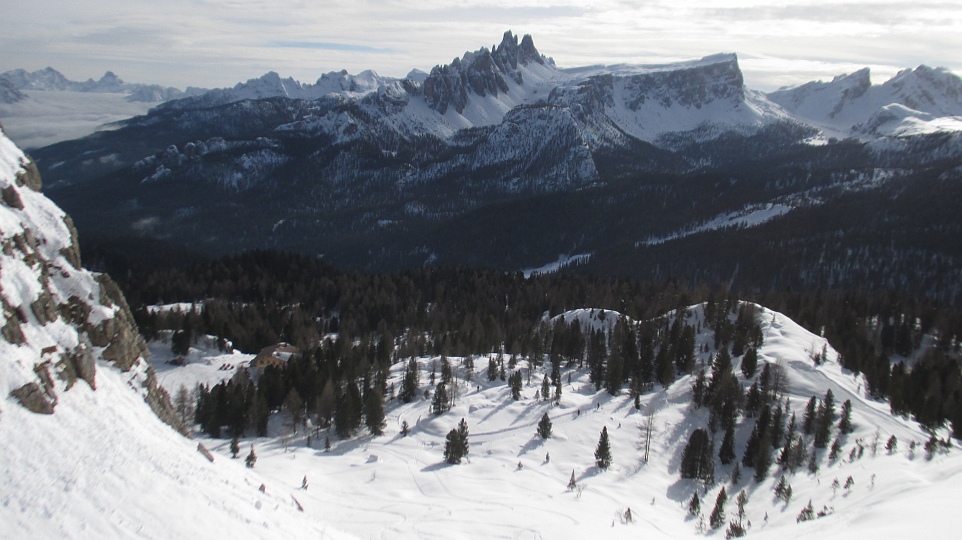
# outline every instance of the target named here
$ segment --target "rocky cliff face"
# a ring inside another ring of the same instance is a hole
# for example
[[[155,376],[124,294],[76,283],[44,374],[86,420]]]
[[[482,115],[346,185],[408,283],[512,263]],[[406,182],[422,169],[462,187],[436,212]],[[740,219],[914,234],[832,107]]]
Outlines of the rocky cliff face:
[[[55,414],[59,396],[81,381],[96,390],[97,367],[121,370],[162,420],[178,428],[169,397],[156,383],[146,362],[147,348],[136,328],[130,311],[119,289],[107,275],[92,273],[82,268],[76,230],[70,217],[40,192],[41,180],[35,165],[0,130],[0,290],[0,359],[0,390],[34,413]]]
[[[435,67],[423,83],[423,95],[428,104],[443,115],[450,107],[462,114],[471,94],[483,97],[489,95],[496,96],[500,93],[506,93],[510,90],[505,78],[509,78],[519,85],[524,83],[523,76],[518,67],[534,63],[543,65],[551,62],[538,52],[530,35],[525,35],[519,45],[517,37],[509,31],[504,34],[501,44],[490,51],[484,48],[472,53],[465,54],[463,58],[456,58],[448,65]]]

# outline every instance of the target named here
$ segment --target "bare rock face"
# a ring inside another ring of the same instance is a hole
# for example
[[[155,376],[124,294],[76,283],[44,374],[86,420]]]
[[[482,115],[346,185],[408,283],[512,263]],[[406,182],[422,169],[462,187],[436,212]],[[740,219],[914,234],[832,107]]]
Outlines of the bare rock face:
[[[51,399],[39,384],[34,382],[30,382],[12,391],[11,395],[17,399],[21,405],[32,412],[40,414],[53,414],[56,403],[56,399]]]
[[[112,306],[116,308],[115,316],[95,326],[88,325],[87,330],[93,344],[105,347],[103,354],[104,359],[113,361],[121,370],[127,371],[141,359],[149,356],[146,343],[137,331],[133,316],[125,299],[116,283],[107,274],[99,274],[95,277],[100,285],[100,304],[108,306]]]
[[[523,77],[518,68],[530,63],[545,64],[546,60],[537,50],[530,35],[525,35],[519,47],[517,36],[508,31],[504,35],[501,44],[489,51],[485,47],[474,53],[467,54],[462,58],[456,58],[448,65],[435,67],[423,83],[424,97],[432,108],[443,114],[451,107],[461,114],[467,104],[471,94],[482,96],[491,95],[495,96],[510,91],[505,78],[509,78],[518,84],[523,84]]]
[[[70,218],[40,192],[42,183],[34,163],[0,132],[0,254],[0,271],[6,289],[0,289],[0,377],[12,389],[9,394],[28,410],[40,414],[55,414],[59,394],[73,390],[79,380],[85,381],[91,390],[96,390],[97,359],[110,361],[116,369],[133,374],[131,380],[143,386],[145,400],[163,421],[181,430],[169,395],[160,387],[146,362],[148,351],[120,289],[107,275],[91,273],[82,268],[77,233]]]

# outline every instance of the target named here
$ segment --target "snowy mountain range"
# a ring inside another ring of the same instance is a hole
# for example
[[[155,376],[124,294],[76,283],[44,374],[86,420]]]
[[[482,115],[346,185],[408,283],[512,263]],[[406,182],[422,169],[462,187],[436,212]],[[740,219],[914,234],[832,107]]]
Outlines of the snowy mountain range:
[[[923,65],[913,70],[904,70],[891,79],[879,85],[872,85],[868,68],[846,75],[841,75],[829,82],[813,82],[794,88],[769,93],[767,97],[801,120],[812,124],[830,133],[836,133],[840,136],[855,136],[876,137],[888,135],[902,136],[943,131],[962,131],[962,79],[943,68],[933,69]]]
[[[224,253],[266,246],[325,255],[332,263],[386,269],[436,264],[494,265],[509,270],[536,268],[578,253],[580,265],[635,274],[651,260],[651,269],[694,277],[710,267],[710,280],[743,279],[758,253],[731,246],[731,260],[689,261],[699,250],[685,250],[686,261],[667,253],[734,229],[725,241],[795,250],[779,240],[788,222],[807,222],[814,212],[832,215],[800,242],[814,244],[779,257],[807,259],[797,274],[776,278],[800,285],[864,281],[877,259],[900,260],[937,256],[912,240],[900,245],[885,244],[877,235],[891,226],[911,236],[927,227],[942,236],[959,225],[949,211],[933,214],[938,223],[924,226],[908,215],[932,202],[905,202],[904,182],[940,184],[912,195],[951,201],[962,158],[961,79],[945,70],[922,67],[904,72],[882,85],[872,85],[867,71],[767,94],[747,89],[734,53],[664,65],[619,65],[561,69],[537,50],[531,37],[505,33],[499,45],[467,53],[448,64],[402,79],[332,72],[307,85],[272,73],[233,87],[165,103],[111,131],[39,149],[34,155],[54,198],[71,212],[83,233],[97,239],[127,235],[160,239],[206,253]],[[893,208],[882,224],[838,223],[842,216],[870,213],[852,192],[880,196]],[[960,294],[948,275],[912,278],[914,285],[932,294]],[[832,229],[853,232],[861,226],[859,249],[847,250],[828,240]],[[818,260],[841,260],[842,270],[824,277]],[[758,234],[766,236],[759,244],[735,239]],[[873,282],[893,284],[894,276],[874,277]],[[962,261],[962,251],[936,255]]]
[[[788,119],[822,129],[827,136],[879,136],[962,130],[962,79],[943,68],[920,67],[904,71],[880,85],[872,85],[868,67],[851,75],[841,75],[829,83],[817,82],[765,94],[746,89],[735,54],[719,54],[698,60],[664,65],[622,65],[561,69],[537,51],[530,35],[520,41],[508,31],[499,46],[490,50],[483,48],[435,68],[428,75],[413,73],[403,80],[384,78],[369,70],[353,76],[344,71],[324,74],[313,84],[303,84],[272,72],[229,89],[221,89],[160,105],[159,109],[182,110],[216,106],[244,100],[278,97],[313,100],[334,94],[342,100],[377,106],[375,98],[364,99],[370,94],[393,96],[393,110],[371,111],[402,118],[392,122],[447,137],[461,129],[501,124],[506,114],[517,106],[542,103],[559,107],[582,102],[582,94],[590,93],[617,128],[640,140],[654,142],[663,133],[675,133],[713,126],[716,132],[732,129],[749,129]],[[436,115],[425,114],[420,105],[425,103]],[[887,125],[893,114],[899,117],[897,125]]]
[[[32,72],[20,69],[0,73],[0,120],[8,136],[22,148],[31,149],[87,136],[97,131],[117,128],[114,123],[147,113],[151,107],[160,102],[206,92],[206,89],[189,88],[185,91],[153,84],[126,83],[109,71],[97,81],[90,79],[84,82],[72,81],[56,70],[50,67]]]
[[[83,82],[70,80],[51,66],[43,69],[30,72],[23,69],[17,69],[0,73],[0,81],[6,81],[14,88],[21,91],[64,91],[90,93],[110,93],[127,94],[127,101],[140,102],[159,102],[186,97],[206,92],[207,89],[189,87],[184,91],[171,87],[165,87],[154,84],[126,83],[111,71],[107,71],[99,80],[89,79]]]
[[[439,358],[426,355],[393,365],[386,382],[401,388],[409,364],[422,373],[415,400],[389,400],[385,434],[333,440],[330,450],[321,450],[320,432],[289,430],[285,412],[275,414],[267,437],[243,439],[244,450],[257,448],[256,469],[232,459],[227,439],[186,439],[174,429],[187,430],[168,397],[177,387],[247,376],[253,355],[214,353],[212,340],[199,340],[175,366],[168,342],[152,342],[154,372],[148,362],[149,349],[137,332],[125,300],[109,277],[82,269],[76,232],[69,217],[41,193],[40,177],[33,163],[0,132],[0,298],[3,308],[0,341],[0,452],[5,458],[0,473],[0,518],[5,536],[31,538],[150,537],[347,538],[332,526],[360,537],[448,538],[533,537],[613,537],[700,538],[706,531],[704,517],[718,492],[746,493],[738,522],[747,522],[752,538],[840,538],[948,534],[959,528],[958,516],[945,510],[945,501],[957,499],[962,456],[955,447],[923,446],[931,436],[909,420],[890,414],[887,404],[872,398],[861,376],[842,369],[839,355],[823,337],[808,332],[782,314],[755,306],[751,311],[758,330],[758,369],[778,372],[780,394],[770,404],[801,418],[807,401],[829,393],[850,406],[851,432],[838,429],[839,454],[813,449],[807,470],[776,469],[758,481],[735,473],[735,464],[718,464],[712,483],[679,478],[680,456],[693,431],[710,422],[708,409],[694,405],[692,375],[645,393],[635,404],[630,394],[612,395],[593,386],[586,369],[565,365],[556,400],[538,399],[538,384],[523,386],[516,400],[505,381],[484,376],[483,358],[455,358],[451,391],[456,398],[446,413],[431,413],[426,375]],[[676,309],[654,322],[660,328],[679,324],[691,329],[694,366],[708,368],[718,351],[705,304]],[[558,314],[553,320],[610,333],[618,323],[637,324],[617,312],[586,307]],[[445,436],[460,418],[470,427],[470,454],[460,466],[444,463]],[[610,434],[611,464],[602,469],[590,455],[601,430]],[[738,448],[747,447],[755,420],[746,415],[733,435]],[[550,438],[535,434],[543,417],[554,423]],[[774,495],[780,478],[791,485],[793,496]],[[542,369],[523,356],[517,366],[531,373]],[[691,512],[689,501],[698,492],[704,501],[701,511]],[[734,379],[746,388],[753,382],[748,375]],[[733,368],[740,368],[748,354],[735,356]],[[734,522],[736,513],[733,500],[726,511]],[[641,449],[646,432],[651,435],[645,454]],[[809,445],[799,430],[798,444]]]

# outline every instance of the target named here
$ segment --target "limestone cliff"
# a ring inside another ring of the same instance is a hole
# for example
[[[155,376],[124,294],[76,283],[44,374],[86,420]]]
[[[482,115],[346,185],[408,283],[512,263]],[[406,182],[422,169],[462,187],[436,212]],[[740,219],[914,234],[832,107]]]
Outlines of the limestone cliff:
[[[148,352],[121,291],[107,275],[93,273],[82,268],[77,234],[70,217],[41,193],[41,179],[33,162],[0,131],[0,308],[0,384],[8,385],[2,391],[36,414],[55,414],[58,397],[82,380],[96,391],[98,366],[114,367],[125,373],[130,383],[163,421],[180,430],[168,395],[156,382],[146,361]]]

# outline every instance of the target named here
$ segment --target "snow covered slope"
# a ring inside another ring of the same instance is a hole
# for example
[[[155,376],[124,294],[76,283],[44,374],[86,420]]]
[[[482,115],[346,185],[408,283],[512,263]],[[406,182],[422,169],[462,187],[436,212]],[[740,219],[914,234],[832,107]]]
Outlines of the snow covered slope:
[[[767,94],[768,99],[780,105],[801,120],[824,128],[830,135],[876,137],[889,135],[904,136],[962,129],[962,79],[943,68],[932,68],[923,65],[913,70],[907,69],[880,85],[872,85],[868,67],[851,74],[838,76],[830,82],[812,82],[793,88],[780,90]]]
[[[75,234],[69,218],[41,193],[35,166],[0,132],[0,297],[2,301],[0,349],[0,496],[0,538],[188,538],[203,537],[274,538],[340,537],[319,521],[299,513],[289,491],[228,459],[209,461],[196,451],[196,444],[162,422],[158,415],[176,424],[173,408],[145,360],[147,351],[118,288],[106,277],[81,269]]]
[[[691,432],[708,424],[708,411],[691,407],[691,379],[687,376],[641,397],[641,410],[636,410],[629,395],[614,396],[594,390],[584,370],[563,367],[563,392],[559,404],[536,399],[544,368],[536,368],[519,401],[513,401],[505,382],[486,379],[486,357],[474,357],[475,370],[469,374],[462,359],[453,358],[459,395],[453,408],[443,416],[432,416],[429,399],[388,403],[386,434],[375,439],[365,434],[342,442],[330,433],[331,450],[325,451],[323,430],[308,448],[304,432],[294,435],[279,421],[274,423],[274,439],[249,439],[264,448],[256,467],[276,484],[296,490],[306,476],[309,486],[296,494],[308,514],[325,516],[335,526],[367,538],[721,538],[725,530],[698,532],[698,519],[688,517],[686,503],[697,489],[706,521],[719,490],[724,486],[730,496],[726,511],[731,520],[736,513],[735,496],[744,489],[748,497],[746,521],[751,521],[750,539],[826,538],[865,539],[950,535],[962,525],[962,518],[946,509],[946,502],[962,497],[962,454],[956,448],[927,457],[920,444],[929,437],[911,421],[889,415],[887,404],[867,398],[862,380],[839,367],[836,353],[824,339],[807,331],[782,314],[761,308],[756,315],[765,340],[759,351],[760,362],[781,365],[788,383],[786,396],[800,424],[807,399],[833,391],[837,405],[852,400],[854,432],[840,436],[843,457],[832,462],[819,450],[819,472],[782,473],[775,464],[768,478],[755,484],[747,467],[736,484],[729,478],[733,466],[716,465],[716,484],[705,494],[693,481],[679,479],[680,454]],[[443,463],[445,436],[464,417],[469,429],[470,456],[460,466]],[[696,335],[699,366],[705,366],[714,350],[712,333],[705,323],[703,305],[682,311],[687,324],[702,328]],[[614,464],[606,472],[596,467],[593,455],[602,427],[608,428]],[[566,312],[562,318],[595,326],[620,316],[608,310],[602,322],[597,309]],[[787,504],[774,499],[773,487],[783,473],[795,493]],[[753,420],[744,420],[736,431],[735,450],[740,460]],[[799,524],[795,519],[809,500],[826,516]],[[543,441],[535,432],[543,413],[553,421],[552,437]],[[439,358],[420,358],[422,391],[428,389],[427,376]],[[644,427],[651,421],[653,438],[649,461],[643,460]],[[217,454],[228,455],[228,440],[207,440]],[[404,361],[395,367],[391,381],[400,387]],[[883,447],[893,434],[899,445],[891,454]],[[811,358],[824,351],[828,361],[816,366]],[[527,377],[528,361],[519,358],[517,367]],[[403,421],[412,429],[406,438],[399,433]],[[577,488],[566,489],[573,471]],[[629,507],[634,521],[623,519]],[[843,488],[849,476],[855,485]]]

